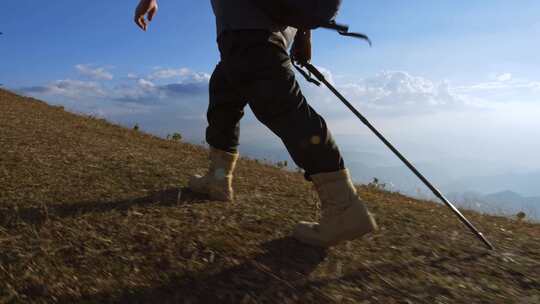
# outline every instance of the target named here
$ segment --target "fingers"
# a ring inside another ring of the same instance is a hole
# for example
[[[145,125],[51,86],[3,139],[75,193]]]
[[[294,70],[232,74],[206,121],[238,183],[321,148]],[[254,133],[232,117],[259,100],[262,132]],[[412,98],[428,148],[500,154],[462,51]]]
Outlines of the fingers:
[[[143,26],[143,30],[146,31],[147,29],[148,24],[147,21],[144,16],[141,16],[139,20],[140,20]]]
[[[138,26],[140,28],[144,31],[146,31],[147,27],[147,23],[145,19],[144,15],[140,15],[142,16],[136,16],[135,18],[135,22]]]
[[[137,16],[135,16],[134,20],[135,24],[140,28],[143,29],[143,27],[139,20],[139,17]]]
[[[148,20],[151,21],[152,21],[152,20],[156,14],[158,9],[157,5],[153,6],[155,7],[152,7],[148,13]]]
[[[293,61],[302,62],[310,62],[312,58],[311,49],[310,47],[304,45],[304,46],[293,45],[290,56]]]
[[[157,2],[151,2],[149,1],[143,2],[142,1],[136,9],[135,18],[134,20],[138,27],[145,31],[147,30],[150,21],[151,22],[152,21],[156,14],[158,9]]]

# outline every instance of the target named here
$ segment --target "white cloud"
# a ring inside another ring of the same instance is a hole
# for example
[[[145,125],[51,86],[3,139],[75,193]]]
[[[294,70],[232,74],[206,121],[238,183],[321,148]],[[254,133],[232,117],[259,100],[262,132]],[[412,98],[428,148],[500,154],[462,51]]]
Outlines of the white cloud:
[[[442,159],[446,150],[460,157],[496,159],[523,165],[538,166],[540,161],[536,156],[540,144],[530,138],[538,138],[540,107],[535,103],[523,101],[516,97],[519,92],[525,92],[533,98],[539,94],[529,94],[540,87],[540,82],[520,79],[517,75],[500,77],[492,76],[490,81],[457,86],[445,81],[436,81],[406,72],[392,71],[382,72],[374,76],[347,83],[327,69],[321,69],[326,76],[336,82],[337,87],[372,123],[407,155],[419,159]],[[121,79],[116,82],[99,82],[65,79],[43,86],[27,88],[21,91],[49,100],[59,100],[77,109],[92,111],[103,116],[125,117],[140,123],[144,127],[154,126],[155,130],[164,130],[165,134],[171,130],[180,130],[197,138],[204,135],[208,83],[209,75],[184,69],[177,79],[149,78],[157,70],[152,70],[146,74],[132,74],[133,80]],[[338,137],[344,138],[342,144],[361,145],[375,151],[381,146],[377,139],[325,88],[302,85],[309,101],[326,120],[333,133]],[[245,124],[243,137],[267,140],[271,135],[251,114]],[[345,135],[354,135],[354,143]],[[414,115],[428,113],[420,117]]]
[[[367,111],[368,116],[394,116],[462,110],[493,108],[497,103],[507,102],[526,102],[527,98],[510,99],[521,92],[535,90],[540,92],[540,82],[519,79],[508,73],[492,75],[493,81],[459,86],[452,86],[448,81],[435,81],[403,71],[383,71],[373,76],[347,83],[336,79],[331,70],[322,67],[318,67],[328,80],[334,84],[360,111]],[[55,95],[69,97],[76,99],[87,98],[150,105],[164,105],[171,102],[181,103],[188,99],[201,101],[207,98],[210,75],[203,72],[195,72],[188,68],[173,69],[160,67],[145,75],[131,73],[127,75],[130,80],[124,79],[116,83],[87,81],[65,79],[43,86],[23,88],[23,92],[38,95]],[[303,85],[303,89],[309,101],[319,111],[330,119],[340,119],[347,110],[341,106],[335,96],[323,86],[319,88],[309,85]],[[79,71],[98,71],[101,69],[90,69],[84,65],[77,65]],[[204,102],[200,109],[207,107]],[[539,96],[533,94],[528,96]]]
[[[192,97],[197,96],[203,98],[207,95],[210,75],[203,72],[195,72],[185,68],[176,70],[160,68],[146,77],[140,77],[132,72],[127,75],[130,80],[111,85],[109,83],[89,81],[73,80],[71,79],[61,80],[42,86],[37,86],[21,88],[21,92],[39,96],[40,95],[63,96],[79,100],[84,98],[126,102],[145,104],[162,104],[173,97]],[[103,68],[92,69],[85,65],[76,65],[78,71],[94,78],[107,79],[111,77],[105,77]],[[171,75],[176,75],[181,78],[173,82],[166,82],[162,81]]]
[[[165,96],[159,91],[159,87],[153,82],[140,77],[134,84],[121,84],[116,86],[110,90],[109,94],[109,98],[113,100],[121,101],[125,102],[142,103],[155,103],[160,100]]]
[[[59,80],[55,82],[45,86],[36,86],[22,89],[23,92],[33,94],[56,95],[68,97],[75,99],[78,99],[92,97],[101,97],[106,95],[104,88],[98,83],[90,81],[84,81],[68,79],[63,80]]]
[[[384,71],[372,76],[352,82],[345,82],[337,80],[335,86],[359,111],[367,111],[368,115],[389,116],[419,114],[453,111],[486,110],[492,109],[501,103],[512,103],[537,102],[540,90],[540,81],[521,79],[510,73],[495,74],[490,77],[492,81],[456,86],[447,81],[435,81],[427,78],[414,75],[404,71]],[[303,89],[310,103],[329,117],[338,119],[343,113],[343,109],[335,104],[339,102],[333,94],[323,86],[318,88],[304,82]],[[332,72],[326,69],[320,69],[323,73],[331,76]]]
[[[369,78],[364,79],[358,82],[341,85],[340,87],[344,92],[348,96],[360,103],[377,109],[399,111],[407,112],[408,109],[413,110],[429,111],[438,108],[456,107],[465,104],[465,99],[461,96],[456,95],[451,89],[448,82],[434,82],[428,79],[421,77],[413,76],[406,72],[400,71],[386,71]]]
[[[117,86],[110,92],[111,98],[119,101],[143,103],[156,103],[156,102],[179,96],[192,96],[205,97],[208,91],[208,81],[200,80],[194,81],[193,78],[187,81],[188,82],[181,81],[173,83],[158,84],[154,81],[142,78],[135,81],[135,85],[129,84],[125,84]]]
[[[502,82],[508,81],[512,79],[512,74],[510,73],[504,73],[496,76],[496,80]]]
[[[155,67],[153,72],[145,77],[138,77],[134,74],[130,74],[135,81],[135,85],[131,84],[124,84],[116,86],[111,94],[113,99],[128,102],[147,103],[154,102],[177,96],[206,96],[208,89],[207,87],[210,79],[210,74],[202,72],[196,72],[186,68],[175,69],[159,67]],[[178,78],[173,82],[164,82],[165,79]]]
[[[145,89],[150,89],[155,88],[155,84],[153,82],[143,79],[139,79],[137,83],[138,83],[139,86]]]
[[[112,80],[114,76],[103,67],[92,68],[90,65],[80,64],[79,64],[75,66],[75,67],[80,74],[96,80]]]
[[[190,75],[188,81],[184,81],[187,82],[202,83],[206,83],[210,81],[210,77],[212,76],[206,73],[194,73]]]
[[[156,70],[148,77],[151,79],[165,79],[178,77],[182,77],[190,73],[190,70],[186,68],[175,69],[167,68],[156,68]]]
[[[469,85],[456,87],[457,90],[468,91],[494,90],[509,89],[529,89],[536,90],[540,89],[540,81],[535,81],[516,79],[512,79],[510,78],[503,81],[498,79],[498,81],[486,82]]]
[[[173,68],[155,68],[154,72],[148,76],[149,79],[154,80],[161,79],[180,78],[182,83],[193,83],[208,82],[210,78],[210,74],[199,72],[195,72],[187,68],[171,69]]]

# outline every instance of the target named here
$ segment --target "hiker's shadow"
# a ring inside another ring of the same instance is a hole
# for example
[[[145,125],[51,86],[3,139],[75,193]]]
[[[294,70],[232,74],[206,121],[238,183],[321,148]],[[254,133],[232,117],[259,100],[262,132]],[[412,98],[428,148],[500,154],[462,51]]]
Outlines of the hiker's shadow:
[[[109,201],[89,201],[48,205],[44,205],[33,207],[26,207],[9,210],[3,210],[0,213],[0,223],[6,227],[19,221],[23,221],[30,224],[36,225],[40,225],[50,218],[58,217],[63,218],[73,217],[90,213],[104,213],[114,211],[126,212],[135,207],[147,207],[152,205],[161,206],[174,206],[188,204],[198,204],[211,202],[206,195],[195,193],[188,188],[170,188],[152,192],[146,196],[121,200]]]
[[[310,275],[327,256],[327,250],[304,245],[290,237],[285,237],[262,244],[263,253],[253,258],[214,274],[206,275],[195,273],[176,281],[172,280],[164,285],[152,288],[131,291],[122,298],[120,302],[127,302],[150,303],[159,297],[163,303],[260,303],[271,303],[280,302],[279,298],[297,299],[301,300],[303,295],[315,291],[315,287],[310,282]]]
[[[299,294],[309,280],[309,276],[315,269],[327,256],[326,250],[302,244],[290,237],[270,241],[262,245],[265,252],[248,261],[217,274],[201,283],[202,287],[210,286],[216,291],[211,294],[206,293],[201,295],[204,303],[223,301],[234,303],[239,302],[248,294],[253,298],[271,299],[278,294]]]

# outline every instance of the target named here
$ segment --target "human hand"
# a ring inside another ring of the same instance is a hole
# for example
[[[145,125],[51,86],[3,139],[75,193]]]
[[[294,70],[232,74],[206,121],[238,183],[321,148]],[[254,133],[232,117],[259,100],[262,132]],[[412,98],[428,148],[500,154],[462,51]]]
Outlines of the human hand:
[[[301,64],[311,61],[312,54],[311,45],[311,30],[298,30],[298,31],[295,37],[291,51],[291,58],[292,60]]]
[[[157,0],[141,0],[136,9],[135,14],[134,21],[142,30],[146,31],[149,24],[157,13],[158,7]]]

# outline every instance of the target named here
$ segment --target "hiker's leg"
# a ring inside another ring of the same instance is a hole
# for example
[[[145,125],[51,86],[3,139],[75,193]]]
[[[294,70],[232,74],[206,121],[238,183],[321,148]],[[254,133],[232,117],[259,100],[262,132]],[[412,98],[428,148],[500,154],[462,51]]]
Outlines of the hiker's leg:
[[[244,114],[243,110],[246,104],[236,93],[233,87],[231,87],[224,74],[221,62],[217,66],[210,80],[210,98],[207,116],[209,124],[206,131],[206,137],[207,141],[210,146],[209,157],[210,164],[208,172],[204,176],[196,175],[191,178],[188,183],[189,188],[195,192],[207,194],[212,199],[222,201],[234,201],[234,192],[232,186],[233,174],[238,157],[237,149],[239,141],[239,122]]]
[[[230,84],[225,75],[222,63],[218,63],[211,77],[209,87],[209,104],[207,114],[208,126],[206,130],[206,140],[209,145],[217,149],[231,153],[236,153],[239,145],[240,125],[240,121],[244,114],[244,108],[247,103],[241,98]]]
[[[290,59],[285,49],[278,46],[274,43],[269,42],[273,37],[268,33],[251,31],[236,33],[227,43],[233,45],[243,44],[242,48],[237,46],[227,59],[226,68],[228,78],[232,80],[237,87],[239,92],[249,100],[249,105],[258,119],[277,135],[281,138],[295,163],[306,171],[306,178],[313,174],[336,171],[344,169],[344,162],[328,128],[324,120],[306,101],[295,78]]]
[[[300,89],[293,72],[290,68],[279,66],[274,69],[267,70],[265,75],[254,81],[250,101],[250,106],[257,118],[276,134],[280,137],[296,164],[306,171],[306,176],[326,172],[331,172],[344,169],[344,162],[324,119],[308,104]],[[264,87],[271,88],[269,93],[263,93]]]
[[[281,138],[296,163],[306,171],[306,177],[312,179],[321,200],[322,216],[319,222],[300,222],[295,229],[293,235],[299,241],[313,245],[328,247],[346,240],[352,240],[377,229],[376,223],[359,197],[337,147],[323,118],[309,106],[296,81],[290,59],[284,46],[280,47],[279,42],[272,33],[247,31],[233,34],[222,43],[223,49],[227,50],[226,71],[228,79],[238,87],[238,91],[249,100],[249,104],[257,118]]]

